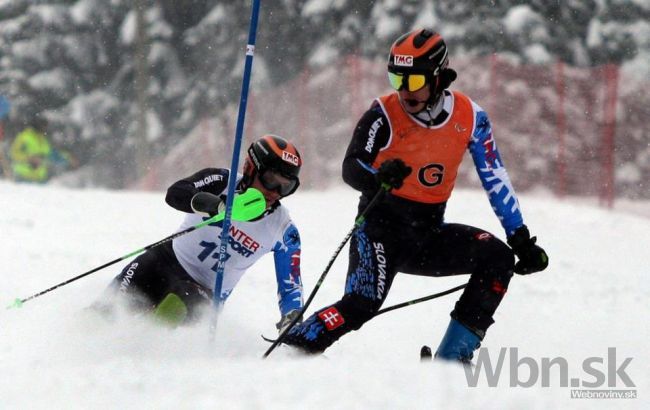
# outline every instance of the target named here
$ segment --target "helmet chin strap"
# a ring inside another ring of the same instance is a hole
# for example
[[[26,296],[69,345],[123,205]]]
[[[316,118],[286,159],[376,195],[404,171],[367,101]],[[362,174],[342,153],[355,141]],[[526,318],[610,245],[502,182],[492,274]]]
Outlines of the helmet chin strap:
[[[427,108],[433,107],[437,104],[439,100],[442,95],[442,92],[438,92],[438,88],[440,83],[440,76],[432,76],[432,80],[429,87],[430,95],[427,101]],[[433,79],[435,79],[435,85],[433,80]]]

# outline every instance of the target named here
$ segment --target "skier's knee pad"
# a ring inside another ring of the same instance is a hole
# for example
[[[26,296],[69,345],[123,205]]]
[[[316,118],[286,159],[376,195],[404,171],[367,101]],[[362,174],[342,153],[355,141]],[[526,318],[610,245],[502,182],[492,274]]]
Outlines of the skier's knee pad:
[[[313,353],[319,353],[324,351],[333,343],[346,333],[352,330],[358,330],[363,324],[374,316],[378,308],[376,302],[367,299],[356,295],[346,295],[342,300],[313,314],[302,324],[294,326],[287,334],[284,343],[301,348],[304,352]]]
[[[375,315],[378,309],[377,304],[372,300],[354,295],[346,295],[343,299],[334,305],[341,313],[349,328],[353,330],[358,330],[361,326]]]
[[[473,253],[475,258],[475,266],[469,281],[469,290],[465,292],[468,295],[478,291],[483,291],[494,294],[493,296],[500,300],[505,292],[513,275],[514,267],[514,255],[511,249],[505,243],[495,238],[494,239],[483,243],[481,247],[476,249]]]
[[[170,294],[176,295],[183,303],[186,307],[187,310],[186,319],[190,321],[197,319],[199,315],[199,308],[208,304],[211,298],[207,291],[202,286],[195,282],[188,280],[184,280],[176,283],[170,287]]]
[[[181,298],[174,293],[168,293],[154,310],[153,315],[156,320],[164,324],[171,326],[176,326],[182,323],[186,319],[188,312],[187,307]]]
[[[286,336],[284,343],[298,347],[308,353],[318,353],[322,352],[343,335],[352,330],[357,330],[367,321],[374,316],[376,309],[373,304],[365,298],[354,295],[346,295],[342,300],[315,313],[304,322],[293,327]]]
[[[514,270],[515,260],[513,250],[503,242],[495,239],[486,244],[486,248],[483,254],[484,256],[480,263],[484,266],[484,270],[488,275],[497,277],[501,280],[509,280]]]

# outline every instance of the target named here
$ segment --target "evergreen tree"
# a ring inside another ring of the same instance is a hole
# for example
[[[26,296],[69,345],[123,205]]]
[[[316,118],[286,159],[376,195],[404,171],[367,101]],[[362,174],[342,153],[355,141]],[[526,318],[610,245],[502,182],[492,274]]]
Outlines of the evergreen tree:
[[[528,2],[531,8],[546,19],[549,36],[546,47],[556,57],[567,63],[580,66],[586,66],[592,64],[592,60],[589,55],[587,44],[587,35],[589,23],[597,13],[598,9],[596,0],[589,0],[566,2],[559,2],[555,0],[535,0]]]
[[[415,27],[430,27],[442,33],[454,56],[504,54],[522,63],[547,63],[558,58],[571,65],[591,66],[614,62],[647,79],[650,54],[650,4],[644,0],[593,0],[562,2],[555,0],[457,0],[376,0],[365,2],[350,0],[279,0],[262,3],[252,84],[256,91],[290,82],[307,68],[318,70],[346,64],[348,55],[358,55],[384,61],[389,43],[399,35]],[[135,27],[136,17],[133,0],[0,0],[0,93],[10,99],[13,109],[5,130],[10,137],[36,115],[44,115],[50,120],[52,137],[86,166],[88,183],[120,188],[137,179],[134,152],[139,140],[137,79],[139,50]],[[142,0],[145,26],[146,116],[146,150],[152,158],[163,155],[205,117],[230,116],[239,97],[250,14],[250,1],[188,0]],[[340,112],[324,110],[320,113],[335,122]],[[328,81],[318,83],[318,87],[328,87]],[[350,79],[332,79],[341,83]],[[642,102],[642,94],[633,97]],[[290,94],[279,98],[296,98]]]
[[[498,51],[503,52],[514,51],[514,47],[505,29],[502,18],[513,4],[513,1],[505,0],[492,1],[476,0],[459,2],[452,0],[443,0],[434,2],[435,11],[440,21],[440,31],[450,45],[453,53],[460,55],[487,55]]]
[[[648,47],[650,43],[650,3],[641,1],[637,2],[626,0],[603,0],[602,6],[598,8],[598,13],[587,24],[588,31],[587,42],[588,50],[593,64],[618,63],[634,59],[640,51],[650,58]]]

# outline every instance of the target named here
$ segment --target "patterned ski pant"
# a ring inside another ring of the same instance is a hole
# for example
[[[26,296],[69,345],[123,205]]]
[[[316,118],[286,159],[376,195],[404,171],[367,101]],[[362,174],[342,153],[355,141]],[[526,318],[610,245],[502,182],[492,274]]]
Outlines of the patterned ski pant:
[[[388,224],[383,220],[377,221],[369,220],[357,229],[351,240],[348,270],[344,294],[341,300],[316,312],[301,324],[294,326],[287,336],[285,343],[297,346],[311,353],[321,352],[349,331],[356,330],[373,317],[383,304],[397,272],[434,277],[467,274],[471,275],[468,283],[450,315],[471,329],[482,338],[486,330],[494,322],[492,318],[505,293],[513,273],[514,257],[512,250],[503,242],[487,232],[471,226],[459,224],[445,224],[435,229],[418,229]]]

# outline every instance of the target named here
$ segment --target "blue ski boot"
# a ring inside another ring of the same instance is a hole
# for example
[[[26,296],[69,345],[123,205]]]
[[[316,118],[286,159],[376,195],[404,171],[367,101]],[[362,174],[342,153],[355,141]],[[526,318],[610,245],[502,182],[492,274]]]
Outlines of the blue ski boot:
[[[466,364],[471,363],[474,351],[479,348],[481,339],[478,335],[456,320],[452,318],[446,332],[435,354],[435,358],[450,361],[459,361]]]

